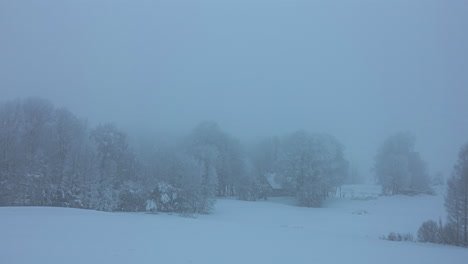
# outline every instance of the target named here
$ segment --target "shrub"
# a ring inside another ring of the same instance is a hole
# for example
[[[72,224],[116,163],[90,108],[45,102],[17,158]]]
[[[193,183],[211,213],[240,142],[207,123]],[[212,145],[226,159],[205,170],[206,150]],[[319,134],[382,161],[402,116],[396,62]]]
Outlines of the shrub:
[[[414,241],[414,238],[412,234],[410,233],[405,233],[404,235],[403,233],[402,239],[403,237],[403,241]]]
[[[150,194],[146,204],[146,210],[153,212],[175,212],[187,214],[198,213],[210,213],[215,201],[214,196],[210,187],[196,186],[193,188],[177,188],[165,182],[161,182],[157,186]]]
[[[401,233],[390,232],[388,236],[387,237],[383,236],[382,239],[392,241],[410,241],[408,242],[414,241],[413,235],[409,233],[399,234]]]
[[[440,237],[441,237],[439,226],[436,222],[432,220],[428,220],[422,224],[417,233],[418,241],[422,242],[437,243],[441,243]]]
[[[142,194],[136,191],[132,190],[124,190],[120,193],[119,198],[120,202],[118,206],[117,210],[122,211],[131,212],[135,212],[144,211],[145,207],[145,199]]]
[[[182,211],[180,199],[180,194],[182,190],[178,188],[176,188],[169,184],[164,182],[160,182],[156,187],[150,194],[150,198],[147,202],[147,210],[151,211],[166,212],[178,212]]]

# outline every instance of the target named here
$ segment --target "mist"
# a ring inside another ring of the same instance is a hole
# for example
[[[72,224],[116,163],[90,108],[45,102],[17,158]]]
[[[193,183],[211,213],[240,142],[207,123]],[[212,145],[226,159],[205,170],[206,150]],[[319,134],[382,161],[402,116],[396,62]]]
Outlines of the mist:
[[[137,0],[0,0],[0,262],[9,264],[156,263],[213,263],[326,264],[347,263],[414,264],[467,263],[468,249],[468,0]]]
[[[56,106],[63,106],[95,125],[106,122],[114,122],[133,137],[149,134],[184,135],[202,121],[216,121],[223,129],[246,143],[264,137],[282,135],[299,129],[333,134],[345,145],[345,156],[359,167],[361,173],[370,179],[375,155],[379,146],[385,138],[399,131],[408,131],[416,136],[416,148],[427,162],[431,174],[438,171],[450,176],[460,146],[468,140],[468,103],[468,66],[467,3],[463,1],[235,1],[111,1],[46,1],[1,1],[0,6],[0,99],[4,101],[20,97],[37,96],[51,100]]]

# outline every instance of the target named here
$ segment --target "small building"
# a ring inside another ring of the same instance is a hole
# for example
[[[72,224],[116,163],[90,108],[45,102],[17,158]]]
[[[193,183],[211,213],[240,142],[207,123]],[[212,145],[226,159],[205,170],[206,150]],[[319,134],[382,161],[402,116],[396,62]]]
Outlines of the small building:
[[[269,196],[274,197],[289,196],[288,193],[284,187],[283,189],[283,184],[282,184],[280,179],[276,173],[265,173],[264,177],[269,186],[270,189]]]

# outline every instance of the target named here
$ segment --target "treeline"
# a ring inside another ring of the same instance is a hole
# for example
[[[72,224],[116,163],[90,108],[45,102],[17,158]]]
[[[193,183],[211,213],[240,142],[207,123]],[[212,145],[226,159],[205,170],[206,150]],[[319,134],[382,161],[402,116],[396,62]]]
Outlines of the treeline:
[[[439,218],[439,222],[432,220],[428,220],[422,224],[418,231],[418,240],[422,242],[428,242],[432,243],[445,244],[468,247],[468,144],[465,144],[459,152],[458,159],[454,167],[453,173],[447,182],[445,197],[445,206],[447,214],[446,222],[444,223]]]
[[[111,211],[141,211],[145,210],[190,213],[209,213],[217,197],[229,196],[244,200],[266,199],[277,188],[281,188],[281,195],[295,196],[299,206],[319,207],[324,200],[335,195],[338,187],[356,177],[356,169],[344,158],[344,147],[334,136],[299,131],[279,137],[266,138],[250,144],[244,144],[224,131],[214,122],[202,122],[184,137],[172,140],[163,140],[157,137],[135,140],[143,143],[136,146],[131,144],[127,135],[112,124],[102,124],[91,128],[85,120],[79,118],[65,108],[56,108],[47,100],[35,97],[10,101],[0,104],[0,205],[18,206],[25,205],[75,207]],[[430,182],[426,165],[414,148],[415,137],[408,133],[398,133],[388,138],[377,151],[374,168],[377,182],[381,184],[384,194],[402,194],[431,193]]]
[[[5,102],[0,105],[0,206],[56,206],[95,209],[109,211],[170,211],[186,213],[209,213],[217,197],[234,196],[244,200],[264,199],[271,193],[271,186],[265,177],[267,173],[276,175],[276,181],[280,182],[286,193],[297,197],[300,206],[320,206],[321,202],[336,192],[336,188],[345,181],[348,171],[348,164],[343,155],[343,146],[333,136],[322,134],[312,134],[302,131],[278,138],[266,139],[246,147],[236,139],[220,129],[216,123],[210,122],[201,123],[186,136],[178,140],[162,142],[156,138],[145,142],[144,147],[131,146],[127,135],[112,124],[103,124],[90,128],[86,121],[77,117],[67,109],[54,107],[49,101],[39,98],[27,98]]]
[[[427,176],[425,164],[414,150],[414,137],[407,133],[398,133],[387,139],[381,147],[376,157],[376,175],[379,181],[382,185],[383,193],[392,194],[411,194],[428,192],[432,192]],[[438,221],[432,220],[425,221],[418,230],[417,235],[417,241],[466,247],[468,247],[468,144],[465,144],[460,151],[451,176],[447,181],[444,198],[447,217],[445,222],[440,219]],[[383,239],[395,241],[413,241],[413,237],[410,233],[404,234],[391,232],[388,236],[382,236]],[[440,184],[440,173],[435,178],[435,184]]]

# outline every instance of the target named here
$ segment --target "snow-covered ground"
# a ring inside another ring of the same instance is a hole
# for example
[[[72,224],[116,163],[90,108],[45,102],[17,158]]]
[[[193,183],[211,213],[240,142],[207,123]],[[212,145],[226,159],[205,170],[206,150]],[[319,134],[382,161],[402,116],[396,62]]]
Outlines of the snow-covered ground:
[[[379,236],[392,232],[415,233],[422,222],[428,219],[445,219],[442,195],[434,196],[398,196],[373,199],[339,199],[327,202],[325,208],[313,209],[292,206],[293,201],[283,198],[277,198],[266,201],[248,202],[232,200],[218,200],[213,214],[193,217],[182,217],[178,215],[135,213],[110,213],[76,209],[33,207],[0,207],[0,263],[10,264],[19,263],[113,263],[204,263],[403,263],[462,263],[468,259],[468,249],[439,245],[408,242],[395,242],[380,240]]]

